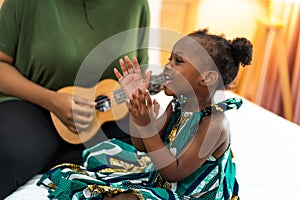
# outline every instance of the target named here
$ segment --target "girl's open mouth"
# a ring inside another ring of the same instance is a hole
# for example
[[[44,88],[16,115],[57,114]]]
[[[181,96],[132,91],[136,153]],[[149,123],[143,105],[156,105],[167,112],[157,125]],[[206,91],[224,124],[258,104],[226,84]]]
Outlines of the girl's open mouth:
[[[173,73],[171,69],[165,68],[163,73],[164,81],[163,85],[166,86],[164,85],[170,84],[173,80]]]

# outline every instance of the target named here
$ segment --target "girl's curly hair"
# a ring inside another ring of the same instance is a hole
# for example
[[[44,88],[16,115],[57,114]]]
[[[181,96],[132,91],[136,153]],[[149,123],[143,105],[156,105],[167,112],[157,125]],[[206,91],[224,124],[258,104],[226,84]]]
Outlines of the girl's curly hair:
[[[231,88],[230,85],[235,79],[238,73],[240,65],[243,67],[251,64],[252,58],[252,50],[253,46],[251,42],[247,39],[242,37],[240,38],[236,38],[231,41],[224,38],[224,35],[214,35],[208,33],[208,29],[201,29],[189,34],[188,35],[196,40],[207,52],[211,57],[216,65],[222,77],[224,85],[226,89]]]

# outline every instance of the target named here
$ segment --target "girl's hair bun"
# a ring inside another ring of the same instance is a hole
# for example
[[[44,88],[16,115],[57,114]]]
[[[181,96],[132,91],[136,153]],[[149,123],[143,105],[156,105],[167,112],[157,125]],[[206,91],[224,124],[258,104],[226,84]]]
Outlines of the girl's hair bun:
[[[236,38],[231,42],[232,48],[232,54],[234,58],[236,66],[237,65],[241,64],[243,67],[247,65],[250,65],[252,60],[252,50],[253,46],[251,42],[248,39],[244,38]]]

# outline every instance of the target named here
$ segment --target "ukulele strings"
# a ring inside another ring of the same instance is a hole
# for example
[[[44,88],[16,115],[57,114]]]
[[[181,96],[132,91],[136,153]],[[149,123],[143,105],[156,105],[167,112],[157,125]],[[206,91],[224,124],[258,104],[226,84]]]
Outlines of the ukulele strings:
[[[97,106],[106,102],[110,102],[110,107],[112,107],[119,104],[125,102],[127,98],[125,95],[121,95],[121,97],[115,97],[115,94],[111,93],[109,94],[111,95],[103,95],[103,98],[102,98],[98,100],[95,99],[95,102],[98,104],[94,107],[98,107]],[[117,99],[119,100],[111,101],[111,100],[113,99]],[[118,103],[119,101],[120,103]]]
[[[98,105],[108,101],[110,102],[110,107],[114,106],[118,104],[125,102],[126,98],[127,98],[122,89],[119,89],[114,92],[113,92],[108,95],[102,95],[105,97],[101,99],[96,101],[96,98],[95,101],[98,104],[95,106],[99,106]],[[150,85],[152,83],[159,82],[159,83],[163,80],[163,76],[161,75],[157,75],[159,76],[153,76],[150,81]],[[119,93],[121,97],[114,97]],[[111,101],[111,99],[115,99],[117,101]],[[120,101],[118,101],[119,99]],[[119,103],[117,102],[121,102]]]

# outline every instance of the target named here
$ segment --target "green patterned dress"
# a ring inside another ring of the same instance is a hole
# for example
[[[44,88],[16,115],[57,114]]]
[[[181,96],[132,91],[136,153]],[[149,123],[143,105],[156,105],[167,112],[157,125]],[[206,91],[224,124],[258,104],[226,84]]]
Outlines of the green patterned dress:
[[[131,191],[135,193],[139,199],[161,200],[163,199],[170,200],[175,199],[181,200],[194,199],[217,200],[238,199],[238,185],[235,178],[235,165],[232,159],[232,153],[229,146],[221,158],[217,160],[212,156],[208,158],[206,162],[193,173],[181,181],[174,183],[169,183],[161,178],[150,158],[147,154],[136,150],[135,147],[118,140],[114,139],[102,142],[91,148],[87,149],[83,152],[83,166],[66,163],[57,166],[45,173],[37,184],[48,188],[50,199],[102,199],[104,194],[116,194],[120,192]],[[205,116],[209,115],[213,112],[222,112],[234,108],[239,108],[242,103],[241,99],[232,98],[206,108],[199,112],[181,112],[180,104],[175,100],[175,107],[169,125],[166,130],[164,141],[174,155],[178,155],[189,141],[193,138],[200,120]],[[184,119],[184,123],[178,128],[178,123],[179,119]],[[172,136],[172,132],[176,128],[179,130],[176,136]]]

